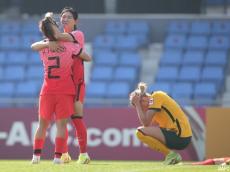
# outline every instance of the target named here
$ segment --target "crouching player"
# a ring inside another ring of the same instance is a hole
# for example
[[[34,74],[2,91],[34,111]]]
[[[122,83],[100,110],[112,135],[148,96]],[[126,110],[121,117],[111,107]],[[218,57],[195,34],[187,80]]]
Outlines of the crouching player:
[[[66,126],[68,118],[74,113],[74,96],[76,93],[75,86],[72,77],[72,70],[73,60],[72,55],[77,55],[84,54],[80,45],[76,43],[66,42],[61,42],[62,46],[65,47],[65,50],[61,52],[54,52],[49,50],[49,48],[46,48],[40,51],[41,60],[43,61],[44,71],[44,79],[42,88],[40,93],[39,102],[39,124],[35,134],[33,149],[33,154],[32,163],[35,164],[39,163],[41,154],[44,144],[47,129],[49,125],[51,119],[55,118],[55,122],[57,127],[57,133],[55,141],[55,147],[54,164],[62,164],[61,156],[64,150],[66,134]],[[51,17],[45,17],[40,23],[40,29],[48,41],[55,41],[56,39],[55,35],[59,32],[58,27],[55,22]],[[52,115],[55,114],[55,117]]]
[[[182,159],[180,155],[172,150],[180,150],[184,149],[188,146],[190,142],[192,137],[192,133],[190,125],[187,117],[178,104],[178,103],[164,92],[160,91],[156,91],[151,94],[146,93],[147,85],[142,82],[138,84],[138,88],[130,94],[130,102],[135,108],[139,118],[139,122],[143,125],[136,129],[136,134],[139,140],[144,143],[148,145],[151,149],[159,152],[165,155],[165,159],[164,164],[171,165],[179,163]]]

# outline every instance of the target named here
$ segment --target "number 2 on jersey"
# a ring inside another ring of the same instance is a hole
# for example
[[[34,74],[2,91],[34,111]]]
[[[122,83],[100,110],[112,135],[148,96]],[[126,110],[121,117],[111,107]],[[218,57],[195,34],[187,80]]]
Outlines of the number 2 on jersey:
[[[51,60],[56,61],[55,65],[52,65],[48,66],[48,78],[51,79],[56,79],[60,78],[60,76],[56,76],[51,74],[52,73],[52,69],[57,68],[55,69],[60,68],[60,60],[59,56],[54,56],[52,57],[48,57],[48,60]]]

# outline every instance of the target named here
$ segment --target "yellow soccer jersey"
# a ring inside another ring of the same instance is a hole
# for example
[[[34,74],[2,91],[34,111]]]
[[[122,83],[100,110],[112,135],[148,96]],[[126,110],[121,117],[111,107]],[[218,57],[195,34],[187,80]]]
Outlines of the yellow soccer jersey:
[[[159,111],[154,115],[153,120],[153,122],[156,122],[162,128],[164,128],[175,131],[179,137],[187,137],[192,136],[192,133],[190,125],[187,117],[178,104],[178,103],[169,96],[164,92],[160,91],[156,91],[155,93],[154,91],[150,97],[148,110],[149,109],[153,109]]]

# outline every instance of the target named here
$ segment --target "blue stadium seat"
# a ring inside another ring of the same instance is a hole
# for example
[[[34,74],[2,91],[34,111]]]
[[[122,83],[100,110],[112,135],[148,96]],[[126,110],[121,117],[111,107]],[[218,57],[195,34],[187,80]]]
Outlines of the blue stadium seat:
[[[120,65],[123,66],[131,66],[136,67],[138,68],[141,64],[141,58],[138,53],[139,52],[123,52],[122,54],[121,52],[120,59]]]
[[[39,21],[35,19],[31,19],[27,20],[24,20],[22,23],[22,29],[21,27],[22,34],[35,34],[35,35],[40,33],[38,25]]]
[[[187,104],[191,103],[191,101],[193,94],[193,87],[192,83],[174,83],[172,87],[172,97],[176,99],[176,100],[180,102],[179,103],[184,105]]]
[[[105,28],[105,32],[111,34],[122,34],[126,33],[127,29],[127,23],[123,21],[110,21],[106,23]]]
[[[25,34],[22,36],[21,44],[21,48],[28,49],[30,49],[32,43],[39,41],[43,39],[39,34],[27,34],[29,33]]]
[[[149,43],[149,35],[145,34],[127,34],[127,36],[131,37],[135,37],[135,38],[140,46],[147,45],[145,44]]]
[[[169,96],[171,93],[171,83],[167,82],[155,82],[157,83],[150,84],[148,87],[148,92],[150,93],[156,91],[160,91],[158,90],[163,91],[166,92]]]
[[[104,52],[100,52],[95,55],[94,57],[94,61],[96,65],[100,65],[103,66],[101,65],[116,66],[118,64],[119,58],[118,53],[105,51]]]
[[[1,38],[0,48],[5,49],[15,49],[13,48],[18,49],[21,47],[21,39],[18,35],[14,34],[15,35],[10,34],[12,35],[2,35]]]
[[[39,91],[40,89],[36,82],[30,81],[26,82],[19,82],[16,84],[15,95],[17,97],[38,97]]]
[[[165,66],[165,65],[169,65],[170,67],[170,65],[177,66],[181,65],[183,57],[183,55],[182,51],[178,50],[180,51],[174,50],[167,50],[165,51],[164,51],[160,60],[160,65]]]
[[[220,34],[229,35],[230,33],[230,24],[228,20],[226,21],[214,21],[212,25],[212,31],[211,29],[212,34]]]
[[[207,21],[194,21],[194,23],[193,21],[191,25],[191,29],[190,33],[193,34],[200,34],[204,35],[203,34],[207,35],[210,34],[211,28],[210,23]]]
[[[133,82],[137,81],[138,78],[136,68],[134,67],[117,67],[115,70],[114,76],[114,80],[119,81],[124,81]]]
[[[19,81],[25,79],[25,70],[24,66],[19,65],[16,65],[12,66],[6,66],[4,73],[4,80],[9,81]]]
[[[156,80],[161,82],[165,81],[170,82],[174,82],[178,80],[178,68],[176,67],[165,67],[163,66],[159,68],[156,76]]]
[[[87,98],[105,98],[108,90],[107,86],[108,87],[106,82],[95,81],[91,81],[87,86],[86,89],[87,87],[86,94]]]
[[[2,21],[1,28],[1,33],[8,35],[13,33],[15,34],[19,34],[21,30],[21,25],[20,21],[4,21],[3,23]]]
[[[179,74],[179,80],[183,82],[198,82],[200,79],[201,70],[200,67],[196,66],[183,66],[180,71]]]
[[[13,97],[15,90],[15,86],[13,82],[1,82],[0,87],[0,97]]]
[[[196,49],[203,50],[207,49],[208,45],[208,38],[205,36],[196,36],[192,35],[188,38],[187,43],[187,49]]]
[[[111,82],[108,84],[107,93],[107,98],[128,98],[130,91],[130,86],[128,82]]]
[[[216,50],[228,50],[230,48],[230,44],[229,39],[228,37],[219,35],[220,36],[211,36],[209,43],[209,49]]]
[[[175,34],[171,34],[167,36],[164,44],[165,46],[165,48],[185,48],[186,42],[187,40],[185,35]]]
[[[190,29],[190,24],[186,21],[173,21],[169,23],[168,32],[170,33],[174,33],[185,34],[189,33]]]
[[[127,23],[127,27],[126,29],[127,33],[132,34],[148,34],[150,30],[150,28],[147,22],[143,21],[131,21]]]
[[[10,51],[9,53],[8,51],[7,62],[6,64],[10,65],[17,64],[24,65],[28,64],[28,60],[29,60],[27,51]]]
[[[7,53],[5,52],[0,52],[0,65],[2,65],[6,63],[7,62],[6,58],[7,60]]]
[[[29,63],[32,64],[39,64],[37,65],[42,64],[41,58],[38,52],[30,52],[29,55]]]
[[[204,55],[204,51],[196,50],[189,50],[185,52],[184,55],[183,61],[183,65],[196,65],[201,66],[203,64],[205,56]]]
[[[91,79],[94,81],[109,81],[113,79],[113,67],[108,67],[110,66],[104,67],[106,66],[102,66],[96,65],[98,66],[94,66],[91,76]]]
[[[194,93],[194,99],[197,105],[212,105],[214,102],[217,95],[217,90],[214,83],[197,83],[195,84]]]
[[[43,72],[44,74],[43,67],[42,65],[30,65],[27,70],[26,73],[26,77],[28,80],[35,79],[42,79],[43,77]]]
[[[202,81],[209,81],[213,82],[217,84],[220,83],[218,84],[222,84],[222,83],[224,79],[224,72],[222,67],[212,67],[206,66],[208,67],[204,67],[202,73],[201,72],[201,77]]]
[[[215,65],[219,66],[218,65],[223,67],[226,66],[227,62],[227,60],[228,56],[226,51],[212,50],[211,50],[207,52],[205,60],[205,65],[212,65],[217,66]]]
[[[114,47],[116,43],[116,37],[113,35],[100,35],[96,36],[93,42],[93,47],[96,48],[112,48],[110,49],[114,48]]]
[[[117,36],[116,44],[114,45],[116,50],[136,50],[140,45],[139,41],[138,43],[138,38],[135,36],[129,35],[125,36],[123,35],[119,35],[121,36]]]

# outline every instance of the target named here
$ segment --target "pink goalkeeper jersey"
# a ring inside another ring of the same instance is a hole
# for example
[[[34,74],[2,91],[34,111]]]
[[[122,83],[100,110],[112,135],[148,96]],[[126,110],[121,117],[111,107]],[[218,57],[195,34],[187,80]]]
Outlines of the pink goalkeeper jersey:
[[[76,85],[81,84],[79,83],[84,83],[84,61],[80,58],[74,58],[73,73],[74,81]],[[84,48],[84,33],[81,31],[78,30],[76,31],[71,32],[71,33],[74,37],[77,42],[79,43],[82,48]]]
[[[60,42],[60,44],[66,48],[63,52],[53,52],[51,51],[47,48],[40,51],[41,60],[43,61],[44,73],[44,78],[43,85],[41,90],[40,95],[49,94],[65,94],[74,95],[76,91],[75,90],[75,85],[74,85],[72,73],[73,73],[72,69],[73,63],[73,55],[79,55],[82,49],[80,45],[76,43],[66,42]]]

